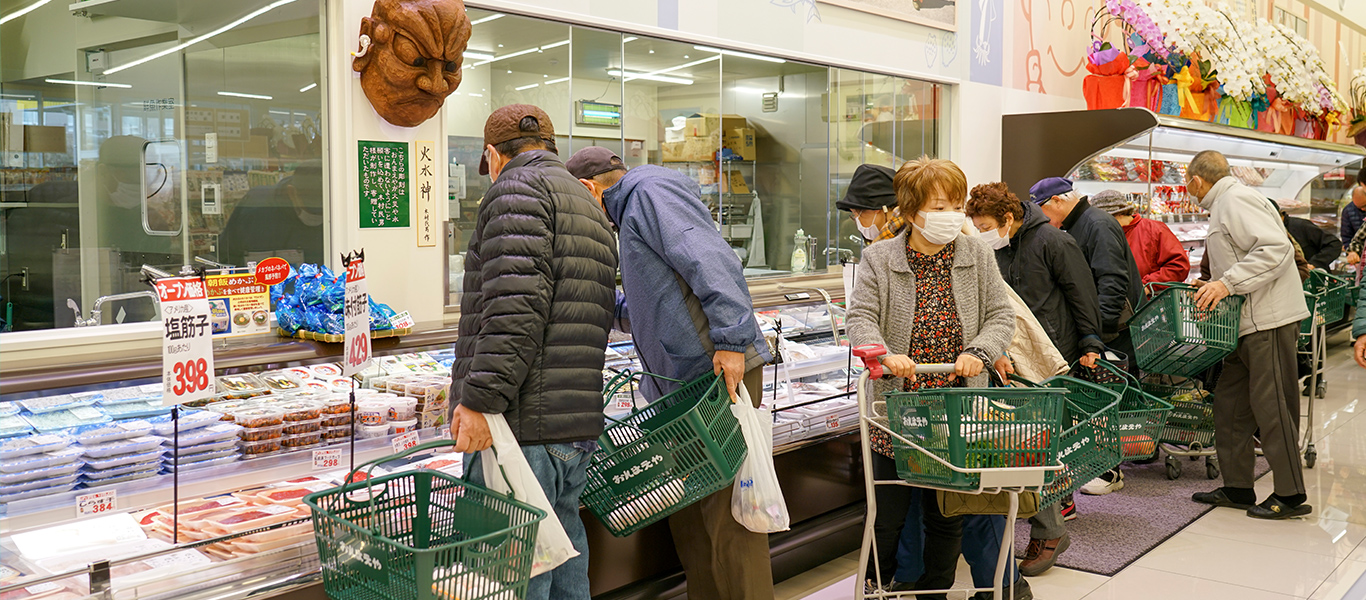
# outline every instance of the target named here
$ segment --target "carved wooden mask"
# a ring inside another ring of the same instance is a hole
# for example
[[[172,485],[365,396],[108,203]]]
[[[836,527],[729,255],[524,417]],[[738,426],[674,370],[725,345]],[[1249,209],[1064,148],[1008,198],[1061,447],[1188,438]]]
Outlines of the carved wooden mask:
[[[471,25],[462,0],[376,0],[371,16],[361,19],[361,46],[353,62],[353,69],[360,74],[362,89],[377,113],[389,123],[404,127],[415,127],[435,115],[442,107],[446,97],[456,90],[461,81],[463,57],[471,35]]]

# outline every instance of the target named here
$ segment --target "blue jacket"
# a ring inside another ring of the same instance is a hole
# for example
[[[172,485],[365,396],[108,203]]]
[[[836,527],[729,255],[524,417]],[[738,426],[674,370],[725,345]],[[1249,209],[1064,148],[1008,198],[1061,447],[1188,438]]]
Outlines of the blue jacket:
[[[1352,337],[1355,338],[1366,334],[1366,285],[1362,285],[1358,292],[1356,313],[1352,330]]]
[[[772,360],[753,313],[752,302],[738,257],[717,230],[709,210],[700,199],[699,184],[674,170],[647,164],[630,170],[619,182],[604,192],[603,203],[610,220],[618,227],[623,294],[617,297],[617,329],[631,333],[645,371],[687,381],[712,371],[712,349],[757,355],[764,363]],[[648,378],[643,392],[652,399],[674,387]],[[689,301],[705,315],[707,336],[702,336],[690,313]]]

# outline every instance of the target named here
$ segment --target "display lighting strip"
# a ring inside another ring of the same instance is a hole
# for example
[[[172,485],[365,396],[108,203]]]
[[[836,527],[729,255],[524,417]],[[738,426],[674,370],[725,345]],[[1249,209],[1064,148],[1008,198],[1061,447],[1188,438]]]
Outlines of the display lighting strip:
[[[227,96],[253,99],[268,100],[273,100],[273,96],[244,93],[224,91],[220,91],[216,93],[221,96]]]
[[[10,13],[0,18],[0,25],[18,18],[33,11],[42,6],[47,4],[52,0],[38,0],[38,1],[26,7]]]
[[[711,52],[726,55],[763,61],[775,63],[784,63],[788,62],[784,59],[760,55],[705,46],[694,45],[693,48],[700,51]]]
[[[44,80],[48,83],[91,86],[96,87],[105,87],[130,89],[134,86],[128,84],[105,82],[83,81],[49,78]]]
[[[638,79],[642,79],[666,83],[689,85],[693,84],[694,80],[675,77],[660,75],[649,73],[637,73],[625,72],[618,70],[608,70],[607,75],[615,77],[620,77],[625,81],[630,81]]]
[[[143,58],[135,60],[126,64],[106,70],[104,74],[113,74],[137,66],[182,50],[194,44],[207,40],[282,6],[295,2],[297,0],[277,0],[272,3],[248,14],[224,26],[198,37],[176,45],[172,47],[152,54]]]
[[[468,69],[498,61],[528,54],[536,52],[540,52],[569,44],[570,40],[566,39],[561,41],[541,46],[534,47],[519,51],[486,59],[464,67]]]

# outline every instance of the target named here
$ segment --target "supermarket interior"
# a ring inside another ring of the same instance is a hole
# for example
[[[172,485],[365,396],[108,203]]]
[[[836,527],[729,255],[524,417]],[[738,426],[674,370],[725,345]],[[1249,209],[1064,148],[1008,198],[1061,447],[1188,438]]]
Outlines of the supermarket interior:
[[[1366,600],[1366,365],[1366,225],[1366,0],[0,0],[0,600],[283,600],[1008,599]]]

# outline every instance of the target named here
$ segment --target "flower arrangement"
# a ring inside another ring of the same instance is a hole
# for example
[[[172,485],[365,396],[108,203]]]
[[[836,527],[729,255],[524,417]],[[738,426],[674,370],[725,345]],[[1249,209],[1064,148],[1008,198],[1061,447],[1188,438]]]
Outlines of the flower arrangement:
[[[1366,133],[1366,67],[1353,72],[1353,76],[1350,82],[1350,105],[1352,117],[1348,130],[1347,135],[1353,137]]]

